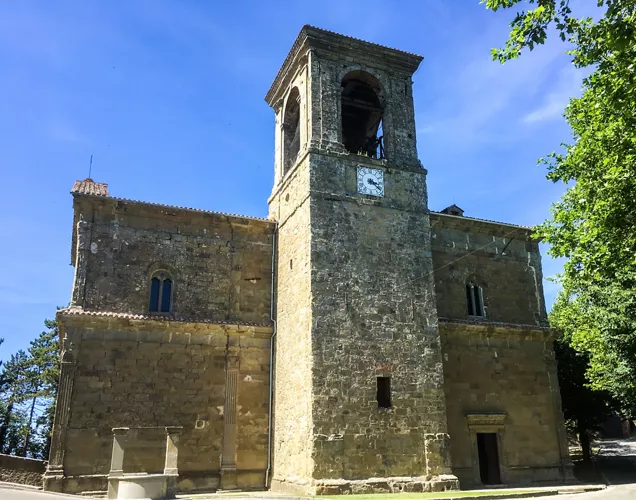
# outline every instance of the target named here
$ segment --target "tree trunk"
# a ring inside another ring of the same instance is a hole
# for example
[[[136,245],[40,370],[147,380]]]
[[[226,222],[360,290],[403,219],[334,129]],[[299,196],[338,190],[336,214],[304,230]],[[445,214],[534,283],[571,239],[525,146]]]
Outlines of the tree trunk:
[[[32,432],[32,424],[37,398],[38,397],[34,397],[32,401],[28,423],[26,427],[25,432],[24,444],[22,452],[22,457],[26,457],[31,436]]]
[[[578,425],[578,429],[579,439],[582,451],[582,455],[584,463],[591,464],[591,450],[590,437],[587,429],[579,422]]]

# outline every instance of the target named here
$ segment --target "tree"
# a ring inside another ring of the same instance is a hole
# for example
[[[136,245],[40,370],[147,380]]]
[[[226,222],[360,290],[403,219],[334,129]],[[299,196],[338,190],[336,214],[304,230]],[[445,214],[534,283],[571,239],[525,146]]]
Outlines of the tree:
[[[54,406],[58,383],[60,365],[59,364],[59,346],[57,322],[53,320],[45,320],[45,325],[48,330],[43,332],[34,340],[30,344],[28,352],[29,358],[28,362],[27,381],[28,385],[26,399],[30,399],[29,403],[28,420],[25,429],[22,455],[26,456],[30,446],[30,442],[33,431],[34,418],[37,410],[42,413]],[[48,429],[48,441],[50,441],[50,434],[52,423],[50,418],[43,421],[39,420],[40,425],[44,424]],[[48,448],[49,444],[43,444],[43,450]],[[49,410],[48,415],[52,417],[53,412]]]
[[[561,338],[555,342],[555,352],[558,363],[558,374],[563,410],[567,426],[578,435],[584,462],[591,463],[591,457],[590,435],[602,423],[616,411],[617,405],[609,392],[594,390],[589,387],[586,372],[589,366],[589,356],[585,353],[580,353],[573,349],[566,338]]]
[[[1,403],[0,426],[0,453],[10,453],[12,450],[8,440],[13,434],[9,431],[15,428],[16,416],[19,409],[18,405],[23,402],[28,391],[27,384],[28,356],[24,351],[20,350],[9,359],[3,366],[0,375],[0,399]]]
[[[524,48],[532,49],[546,41],[549,28],[555,28],[561,39],[568,42],[573,65],[591,70],[589,76],[583,80],[583,96],[571,99],[564,116],[572,128],[573,143],[563,144],[564,152],[551,154],[540,162],[548,167],[548,179],[568,184],[568,188],[561,200],[553,205],[551,218],[537,228],[537,234],[550,244],[550,255],[568,258],[559,282],[563,286],[555,307],[559,311],[555,318],[573,347],[589,356],[589,366],[586,373],[592,388],[606,390],[613,394],[627,410],[636,410],[636,217],[632,211],[636,196],[636,0],[597,0],[599,19],[579,18],[572,13],[568,0],[527,0],[533,8],[517,14],[511,24],[510,36],[504,49],[493,49],[493,57],[502,62],[518,57]],[[522,0],[484,0],[488,9],[496,10],[511,8]]]
[[[0,452],[5,453],[38,458],[47,458],[50,445],[50,441],[59,374],[59,347],[57,323],[53,320],[45,320],[46,330],[31,342],[27,352],[20,350],[3,365],[0,374]]]

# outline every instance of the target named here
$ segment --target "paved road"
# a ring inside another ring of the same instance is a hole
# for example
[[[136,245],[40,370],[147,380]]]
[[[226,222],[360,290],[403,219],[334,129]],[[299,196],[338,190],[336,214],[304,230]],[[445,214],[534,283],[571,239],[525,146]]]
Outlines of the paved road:
[[[636,500],[636,438],[617,440],[604,440],[600,442],[600,449],[596,459],[599,467],[610,486],[605,490],[597,492],[577,494],[569,498],[573,500]],[[535,497],[535,500],[555,500],[555,497],[545,496],[547,497]]]
[[[21,490],[6,488],[0,485],[0,499],[3,500],[71,500],[69,499],[75,500],[82,499],[82,497],[57,494],[52,494],[36,490],[33,491],[29,490]]]
[[[582,493],[566,496],[570,500],[632,500],[636,499],[636,484],[629,485],[622,485],[610,486],[606,489],[601,491],[589,493]],[[554,500],[557,498],[563,498],[562,494],[557,496],[551,496],[533,497],[533,500]]]
[[[605,490],[598,492],[578,494],[566,497],[572,500],[632,500],[636,499],[636,484],[610,486]],[[57,494],[51,494],[40,491],[30,491],[9,489],[0,485],[0,500],[79,500],[86,497],[73,496]],[[535,500],[555,500],[556,496],[545,496],[543,497],[534,497]],[[399,495],[396,495],[396,500],[399,500]],[[237,499],[241,497],[234,497]]]

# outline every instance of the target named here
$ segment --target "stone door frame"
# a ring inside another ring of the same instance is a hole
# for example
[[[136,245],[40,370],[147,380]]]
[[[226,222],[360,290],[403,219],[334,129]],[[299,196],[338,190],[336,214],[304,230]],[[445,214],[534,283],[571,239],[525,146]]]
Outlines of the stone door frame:
[[[508,483],[508,473],[509,467],[503,449],[505,429],[504,421],[507,415],[504,413],[480,413],[473,412],[465,414],[471,441],[471,461],[473,472],[473,479],[476,485],[480,485],[484,486],[481,479],[477,438],[477,433],[492,433],[496,434],[497,446],[501,484],[503,485]]]

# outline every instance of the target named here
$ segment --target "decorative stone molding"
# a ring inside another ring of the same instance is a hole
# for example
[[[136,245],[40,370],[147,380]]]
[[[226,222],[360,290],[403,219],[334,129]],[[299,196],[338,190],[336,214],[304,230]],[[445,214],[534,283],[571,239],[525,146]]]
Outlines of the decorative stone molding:
[[[237,391],[239,368],[239,363],[238,348],[234,347],[228,347],[228,353],[226,361],[225,399],[224,416],[224,425],[223,446],[221,460],[220,485],[222,490],[230,490],[238,488],[236,478],[236,444],[237,426],[236,419]]]
[[[486,427],[488,432],[495,432],[496,430],[504,427],[504,422],[507,416],[507,413],[468,413],[465,415],[467,420],[469,429],[479,431],[479,428]]]

